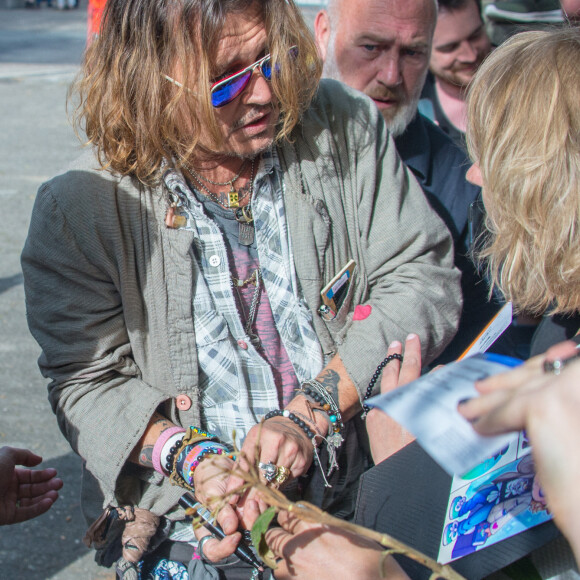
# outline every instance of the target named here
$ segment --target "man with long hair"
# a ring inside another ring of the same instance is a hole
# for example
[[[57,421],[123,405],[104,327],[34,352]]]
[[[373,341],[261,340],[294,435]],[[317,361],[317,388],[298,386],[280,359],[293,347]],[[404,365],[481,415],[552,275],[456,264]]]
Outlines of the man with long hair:
[[[76,89],[78,126],[84,130],[92,149],[67,171],[40,187],[23,258],[29,325],[42,348],[40,370],[50,379],[49,396],[63,433],[83,460],[83,510],[91,526],[86,542],[95,544],[101,564],[143,570],[180,562],[199,574],[227,575],[239,567],[229,559],[240,542],[244,522],[242,480],[230,471],[255,466],[270,485],[284,485],[288,494],[303,495],[338,514],[348,516],[365,459],[358,446],[355,421],[374,372],[392,342],[414,331],[420,336],[427,362],[435,357],[454,334],[461,302],[450,235],[426,202],[417,183],[400,162],[376,107],[336,82],[319,83],[320,65],[314,42],[296,6],[288,0],[108,0],[99,35],[89,47]],[[205,506],[218,496],[230,499],[216,517],[226,536],[221,541],[200,528],[195,539],[178,503],[186,488]]]

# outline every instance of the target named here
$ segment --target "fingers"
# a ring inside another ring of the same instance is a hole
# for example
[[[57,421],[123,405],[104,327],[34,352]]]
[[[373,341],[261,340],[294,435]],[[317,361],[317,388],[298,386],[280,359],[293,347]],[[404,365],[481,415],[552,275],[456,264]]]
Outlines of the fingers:
[[[229,535],[234,534],[238,530],[239,524],[239,519],[233,506],[226,504],[220,510],[217,516],[217,522],[223,530],[225,534]]]
[[[475,387],[481,394],[488,393],[495,390],[520,388],[528,383],[535,378],[544,373],[543,368],[543,364],[546,359],[547,353],[531,358],[522,365],[513,369],[476,382]]]
[[[16,468],[15,470],[18,480],[21,485],[26,484],[35,485],[39,485],[44,483],[49,484],[47,489],[59,489],[57,481],[61,481],[56,477],[57,471],[53,468],[49,468],[41,470],[35,470]]]
[[[273,417],[252,428],[246,437],[243,444],[236,469],[249,470],[251,465],[257,466],[261,463],[265,465],[271,464],[278,468],[274,479],[269,482],[270,485],[282,485],[286,482],[305,473],[311,464],[313,455],[313,445],[302,429],[286,417]],[[227,493],[233,493],[243,485],[243,478],[233,474],[227,482]],[[264,483],[268,482],[263,469],[259,469],[259,475]]]
[[[13,523],[18,523],[38,517],[48,511],[56,500],[56,497],[49,496],[51,497],[45,497],[35,503],[28,505],[21,505],[16,510],[16,511]]]
[[[249,497],[244,500],[242,504],[238,506],[238,516],[244,529],[252,530],[251,529],[257,519],[263,511],[257,499]]]
[[[546,351],[545,356],[546,361],[553,361],[559,359],[565,359],[573,356],[578,353],[577,345],[572,341],[564,341],[553,346]]]
[[[396,389],[399,385],[399,378],[401,370],[401,365],[400,361],[396,359],[393,359],[383,368],[380,389],[380,393],[386,393]],[[402,354],[402,344],[398,341],[392,341],[387,351],[387,356],[395,354]]]
[[[265,537],[268,545],[276,557],[283,557],[284,550],[289,541],[293,539],[294,536],[281,527],[275,527],[269,529],[266,533]]]
[[[404,354],[402,363],[395,359],[391,360],[383,369],[381,383],[381,393],[389,392],[418,378],[421,373],[421,347],[419,337],[415,334],[410,334],[407,338],[405,342]],[[398,341],[393,341],[389,346],[387,356],[394,354],[403,354],[402,344]]]
[[[23,497],[19,498],[19,506],[32,506],[41,502],[46,499],[50,499],[53,503],[57,500],[59,495],[57,491],[51,490],[43,494],[30,497]]]
[[[4,447],[0,449],[0,463],[12,462],[15,465],[20,465],[28,467],[36,466],[42,462],[42,457],[39,456],[26,449],[15,448],[11,447]]]
[[[524,429],[529,405],[535,393],[550,385],[554,378],[553,374],[544,372],[544,362],[568,358],[578,353],[575,343],[570,340],[551,347],[544,355],[537,356],[529,360],[521,366],[502,374],[496,375],[475,384],[482,396],[463,403],[457,406],[459,413],[472,423],[475,430],[484,435],[491,435]]]
[[[37,483],[28,483],[28,481],[33,481],[38,478],[32,477],[31,474],[41,473],[28,470],[18,469],[17,468],[16,473],[19,483],[18,493],[20,499],[33,498],[41,497],[52,492],[55,492],[59,490],[63,487],[62,479],[54,477],[56,470],[48,470],[54,474],[50,478],[46,479],[46,474],[43,474],[43,478]]]
[[[227,536],[220,540],[214,537],[212,537],[203,541],[203,547],[201,556],[205,559],[211,562],[218,562],[232,555],[235,551],[241,539],[241,532],[236,532]],[[196,537],[200,540],[211,535],[208,531],[202,528],[202,529],[196,531]]]
[[[406,339],[404,351],[404,359],[401,366],[401,370],[399,380],[399,386],[406,384],[420,377],[421,371],[421,346],[419,337],[415,334],[410,334]]]
[[[525,413],[521,397],[514,397],[512,391],[496,391],[458,405],[458,411],[464,418],[471,422],[474,429],[482,435],[491,435],[524,429]]]

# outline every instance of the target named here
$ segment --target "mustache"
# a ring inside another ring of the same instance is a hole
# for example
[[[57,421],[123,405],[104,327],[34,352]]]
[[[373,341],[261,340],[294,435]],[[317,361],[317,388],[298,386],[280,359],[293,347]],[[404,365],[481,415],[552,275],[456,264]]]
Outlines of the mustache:
[[[252,110],[248,112],[242,117],[233,123],[233,130],[238,129],[257,120],[262,117],[274,111],[274,107],[272,103],[267,105],[259,106],[255,106]]]
[[[375,87],[366,94],[373,99],[384,101],[393,100],[401,102],[405,100],[405,96],[404,92],[402,88],[391,88],[383,86],[379,87]]]

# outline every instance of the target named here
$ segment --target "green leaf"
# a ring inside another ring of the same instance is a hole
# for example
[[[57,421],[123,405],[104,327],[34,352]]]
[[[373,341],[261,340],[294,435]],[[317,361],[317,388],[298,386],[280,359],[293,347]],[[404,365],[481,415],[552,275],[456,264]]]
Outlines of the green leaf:
[[[252,542],[260,557],[266,565],[273,569],[277,568],[274,555],[268,546],[265,539],[265,535],[270,525],[276,514],[275,508],[271,506],[260,515],[256,520],[251,530],[251,536]]]

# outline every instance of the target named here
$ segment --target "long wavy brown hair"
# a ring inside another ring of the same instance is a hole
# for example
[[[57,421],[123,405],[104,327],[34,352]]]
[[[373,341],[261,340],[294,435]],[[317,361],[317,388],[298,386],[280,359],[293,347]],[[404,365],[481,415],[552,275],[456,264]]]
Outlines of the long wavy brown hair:
[[[479,256],[485,260],[491,280],[519,310],[539,314],[549,309],[553,312],[572,313],[580,309],[580,29],[565,28],[560,30],[521,33],[512,37],[493,52],[478,70],[469,91],[467,140],[470,155],[481,169],[489,235]]]
[[[86,134],[88,144],[94,145],[101,167],[124,175],[133,175],[147,185],[158,181],[163,159],[189,159],[198,146],[202,127],[212,140],[211,145],[219,149],[221,138],[210,99],[209,88],[212,76],[212,63],[226,18],[229,14],[243,12],[257,5],[261,12],[268,38],[269,50],[280,72],[272,77],[272,89],[281,111],[276,139],[287,139],[316,92],[321,72],[321,65],[313,38],[293,0],[108,0],[99,34],[87,49],[81,71],[68,95],[77,102],[72,119],[77,132]],[[182,87],[178,87],[164,77],[179,69]],[[209,89],[193,91],[183,87],[205,87]],[[298,46],[297,54],[289,49]]]

